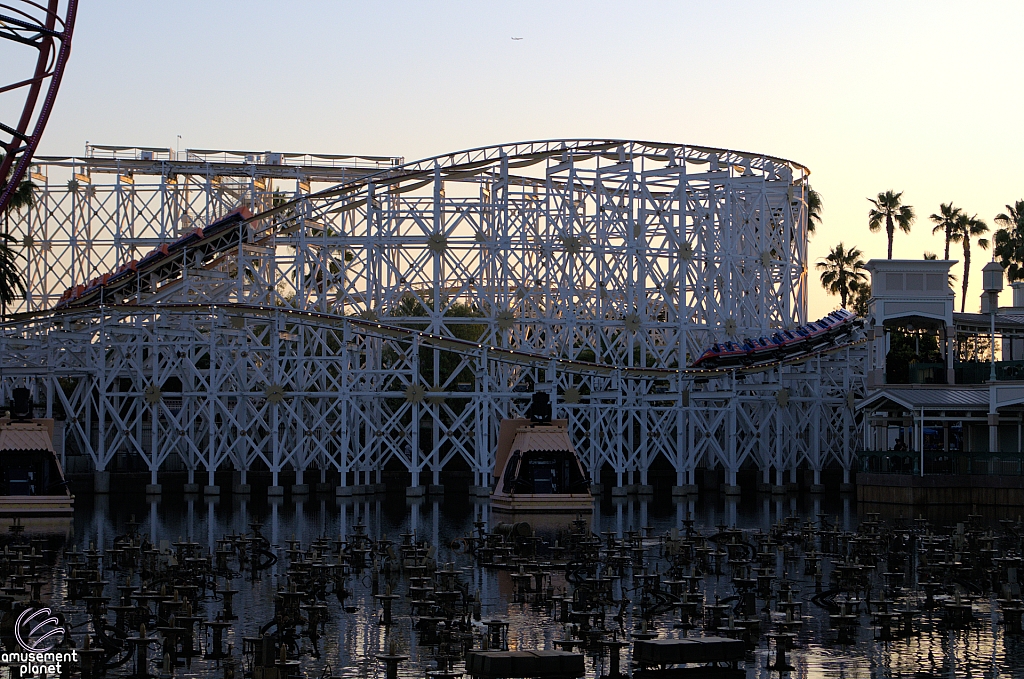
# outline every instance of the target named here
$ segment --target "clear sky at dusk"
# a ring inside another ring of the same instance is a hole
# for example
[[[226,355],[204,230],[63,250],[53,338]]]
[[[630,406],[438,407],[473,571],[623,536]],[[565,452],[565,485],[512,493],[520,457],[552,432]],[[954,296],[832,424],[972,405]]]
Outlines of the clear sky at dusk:
[[[948,200],[989,222],[1008,203],[1024,198],[1022,114],[1024,107],[1024,3],[1018,2],[485,2],[110,2],[82,1],[71,60],[40,154],[81,154],[85,142],[173,147],[180,133],[184,147],[400,155],[409,160],[465,148],[519,140],[568,137],[606,137],[672,141],[753,151],[792,159],[808,166],[825,205],[824,222],[810,249],[815,262],[840,240],[860,247],[868,257],[885,257],[885,235],[867,233],[868,197],[888,189],[901,190],[920,215],[911,235],[896,234],[895,257],[917,258],[943,248],[926,217]],[[977,310],[981,267],[990,256],[976,248],[967,310]],[[839,303],[823,293],[813,271],[810,313],[818,316]]]

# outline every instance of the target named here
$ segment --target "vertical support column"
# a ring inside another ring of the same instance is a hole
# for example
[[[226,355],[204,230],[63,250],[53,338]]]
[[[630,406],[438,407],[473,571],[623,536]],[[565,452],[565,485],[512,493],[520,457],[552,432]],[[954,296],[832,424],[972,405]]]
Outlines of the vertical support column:
[[[989,389],[989,410],[988,415],[989,437],[989,454],[999,453],[999,417],[997,409],[997,397],[996,386],[994,382],[990,382]]]
[[[672,491],[674,495],[683,493],[674,490],[678,487],[684,486],[686,482],[684,467],[684,460],[686,453],[684,446],[684,434],[685,410],[683,388],[681,379],[676,386],[676,390],[678,394],[677,401],[675,428],[675,453],[673,461],[676,475],[675,484]]]
[[[208,388],[206,406],[208,422],[207,448],[205,457],[207,476],[207,482],[203,489],[204,495],[214,496],[220,494],[220,489],[215,482],[215,471],[218,465],[219,459],[218,449],[216,444],[218,427],[216,422],[217,404],[223,401],[224,397],[221,391],[220,375],[218,370],[220,361],[215,360],[215,353],[218,349],[218,339],[224,336],[219,332],[218,325],[226,318],[214,316],[211,321],[208,350],[210,359],[207,380]],[[225,342],[220,345],[220,351],[226,354],[228,350]]]
[[[845,405],[842,409],[843,429],[843,462],[842,466],[843,472],[843,479],[840,491],[853,491],[854,487],[851,479],[852,465],[857,459],[856,452],[851,450],[852,441],[855,437],[851,436],[851,431],[853,423],[853,418],[851,406]],[[873,413],[866,414],[865,432],[867,432],[871,427],[869,423]],[[815,484],[820,483],[816,479]],[[821,475],[816,474],[816,478]]]
[[[411,422],[413,429],[411,438],[410,461],[410,470],[411,478],[410,485],[406,490],[406,495],[411,497],[420,496],[426,493],[421,483],[422,456],[421,451],[421,421],[423,414],[420,401],[411,404]]]
[[[775,479],[770,491],[774,494],[779,494],[785,491],[784,475],[788,456],[787,451],[792,445],[789,441],[790,427],[788,405],[783,405],[780,401],[776,408],[776,432],[773,459],[773,465],[775,469]],[[783,388],[780,374],[779,384],[780,390]]]
[[[813,463],[811,467],[813,475],[810,491],[814,493],[821,493],[825,491],[821,483],[821,470],[823,466],[824,455],[821,432],[822,421],[826,414],[832,416],[831,406],[826,407],[823,401],[824,389],[819,378],[815,382],[815,399],[811,406],[814,412],[810,419],[811,431],[810,444],[811,448],[810,452]],[[840,459],[849,460],[847,453],[849,446],[849,431],[846,425],[846,409],[845,400],[842,406],[844,426],[843,425],[844,439]],[[848,467],[847,463],[842,463],[844,468]]]
[[[474,394],[472,404],[475,409],[474,416],[475,431],[474,436],[474,447],[473,480],[469,490],[471,496],[488,497],[490,492],[490,477],[494,453],[490,445],[490,415],[491,409],[487,349],[483,348],[475,360]]]
[[[771,472],[773,466],[777,467],[779,454],[780,442],[782,436],[780,414],[780,409],[777,400],[773,398],[763,403],[755,402],[754,406],[757,410],[755,426],[759,428],[757,439],[755,444],[757,448],[757,458],[761,465],[759,469],[761,480],[757,487],[757,492],[770,492],[772,484]],[[737,408],[742,408],[743,404],[737,396]],[[772,431],[774,436],[761,435]]]
[[[725,460],[723,460],[725,471],[725,479],[722,491],[727,495],[740,495],[740,489],[737,482],[738,464],[738,456],[737,418],[736,409],[738,405],[738,399],[735,386],[734,377],[729,377],[732,395],[728,402],[726,419]]]
[[[146,487],[146,495],[158,495],[162,493],[162,488],[158,481],[158,460],[160,456],[160,442],[163,438],[160,434],[159,413],[163,398],[162,394],[150,407],[151,430],[150,451],[150,459],[147,460],[150,472],[150,482]],[[163,353],[160,338],[155,335],[151,334],[152,339],[150,355],[152,366],[152,383],[159,391],[163,385],[161,378],[161,366]],[[100,381],[101,387],[100,398],[104,400],[101,406],[101,413],[105,407],[106,400],[105,396],[106,382],[105,378]],[[105,448],[104,434],[101,428],[100,440],[102,448]],[[101,458],[106,459],[106,453],[101,450]]]
[[[99,367],[94,376],[96,383],[97,405],[97,430],[98,436],[96,461],[97,459],[96,471],[94,479],[94,488],[96,492],[101,493],[109,492],[110,473],[107,469],[108,461],[106,439],[106,404],[105,387],[106,383],[105,372],[105,360],[93,354],[93,364]],[[103,316],[100,320],[99,337],[103,346],[108,340],[105,332]],[[155,371],[156,359],[154,355],[153,362]],[[87,435],[91,435],[91,432],[87,431]]]
[[[179,442],[177,450],[179,456],[186,467],[187,480],[184,489],[186,493],[197,493],[199,489],[195,481],[195,473],[198,466],[197,424],[200,420],[200,408],[196,395],[197,389],[194,375],[181,369],[181,357],[175,367],[182,380],[182,405],[178,415],[180,419],[178,424]],[[185,349],[185,360],[194,363],[196,354],[194,345],[195,329],[194,325],[189,325],[188,345]],[[185,256],[187,260],[187,250]]]
[[[693,455],[689,417],[690,405],[690,391],[687,384],[680,378],[677,385],[678,397],[678,405],[676,415],[676,429],[675,433],[676,445],[675,463],[676,467],[676,484],[672,489],[672,496],[684,496],[698,493],[694,478],[695,461]]]
[[[284,489],[280,482],[280,473],[282,469],[282,461],[283,454],[280,427],[280,416],[281,404],[266,399],[264,407],[268,417],[270,428],[271,450],[271,484],[268,490],[268,496],[283,496]],[[268,321],[270,325],[268,354],[272,362],[271,377],[275,385],[281,385],[283,381],[281,373],[281,354],[282,348],[279,330],[282,326],[280,313],[276,313]]]
[[[311,489],[305,477],[305,472],[310,465],[313,455],[315,434],[311,433],[308,423],[312,422],[322,426],[320,407],[320,399],[307,398],[302,395],[311,392],[310,371],[316,369],[317,361],[306,362],[301,359],[306,356],[308,329],[302,326],[294,326],[297,336],[295,341],[289,341],[289,346],[294,346],[294,355],[290,359],[293,363],[293,368],[285,372],[291,377],[292,387],[296,395],[287,411],[293,423],[295,434],[293,464],[295,471],[295,482],[291,490],[294,495],[308,495]],[[297,253],[297,267],[302,269],[306,267]],[[303,235],[303,247],[300,252],[306,252]],[[309,348],[316,351],[315,345]],[[306,302],[308,306],[308,289]],[[300,233],[304,233],[304,229],[300,229]]]
[[[913,425],[913,446],[909,448],[912,451],[917,450],[919,454],[919,458],[922,477],[925,471],[925,454],[923,438],[923,420],[924,414],[922,409],[920,413],[910,412],[915,415]]]
[[[245,495],[251,493],[251,486],[247,483],[250,443],[249,434],[250,382],[248,332],[248,320],[243,325],[242,342],[237,345],[239,354],[244,360],[238,361],[239,368],[235,375],[237,386],[237,396],[234,407],[233,417],[239,434],[230,446],[234,451],[232,465],[234,469],[232,475],[232,494]]]
[[[696,438],[694,409],[690,402],[690,395],[688,390],[687,402],[685,416],[687,456],[687,483],[693,486],[694,491],[697,491],[696,480],[696,466],[698,462],[696,451]]]
[[[640,427],[639,435],[640,437],[638,454],[639,480],[637,492],[642,495],[648,495],[653,494],[653,486],[648,483],[648,472],[652,460],[651,425],[651,417],[656,415],[657,411],[651,409],[644,399],[646,395],[645,390],[652,388],[653,380],[636,380],[633,385],[634,393],[634,403],[639,404],[635,407],[636,419]],[[658,435],[666,433],[659,431]]]
[[[588,437],[589,441],[588,460],[589,468],[593,483],[592,490],[595,494],[602,494],[607,490],[602,482],[601,475],[604,463],[604,448],[602,444],[603,424],[601,419],[602,411],[599,404],[594,401],[598,399],[591,398],[589,403],[585,407],[588,426]],[[597,388],[598,379],[604,385],[605,379],[591,376],[589,380],[592,394]]]
[[[410,448],[410,468],[411,480],[410,485],[406,490],[407,497],[418,497],[424,495],[426,490],[421,484],[420,476],[422,467],[421,448],[421,442],[420,438],[422,412],[420,400],[414,400],[411,404],[411,427],[412,425]],[[418,385],[420,377],[419,354],[420,350],[419,337],[414,335],[411,346],[409,362],[411,366],[410,385]],[[438,360],[435,352],[434,362],[436,367]]]
[[[955,364],[956,342],[956,336],[955,327],[947,324],[944,328],[944,339],[945,357],[947,377],[947,384],[951,385],[955,384]]]
[[[886,352],[886,335],[884,326],[876,323],[871,332],[872,340],[871,345],[872,347],[870,359],[871,363],[868,375],[868,387],[880,387],[885,384]]]
[[[215,365],[217,361],[213,360],[214,354],[214,341],[211,339],[210,352],[209,388],[210,392],[207,398],[207,406],[208,428],[206,460],[207,482],[203,489],[204,495],[220,495],[220,488],[216,485],[215,474],[219,456],[216,443],[218,426],[216,421],[217,409],[216,404],[222,401],[221,386]],[[215,333],[211,332],[212,339]]]
[[[624,402],[622,391],[623,387],[623,382],[620,374],[616,371],[613,384],[615,389],[616,397],[613,416],[615,424],[615,429],[612,436],[610,437],[614,454],[616,478],[616,486],[612,488],[612,496],[625,496],[628,491],[625,482],[624,473],[626,469],[626,463],[623,452]]]
[[[336,452],[337,460],[336,465],[339,475],[339,483],[335,491],[337,496],[343,497],[352,495],[352,489],[348,482],[352,447],[351,442],[351,422],[350,361],[349,344],[351,340],[351,327],[346,320],[342,328],[341,359],[339,380],[341,387],[340,398],[341,402],[339,419],[340,433]]]

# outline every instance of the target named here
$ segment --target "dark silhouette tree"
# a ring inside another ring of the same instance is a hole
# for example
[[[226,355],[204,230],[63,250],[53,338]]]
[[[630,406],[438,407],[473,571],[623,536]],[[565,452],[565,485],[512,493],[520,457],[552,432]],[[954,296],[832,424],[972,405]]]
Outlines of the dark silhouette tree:
[[[821,273],[820,278],[822,285],[829,294],[840,295],[841,305],[845,310],[848,300],[853,297],[860,285],[867,285],[867,277],[864,271],[865,262],[862,258],[863,253],[855,247],[847,249],[841,242],[830,251],[828,256],[818,262],[816,266]]]
[[[808,216],[807,223],[807,230],[809,235],[815,234],[817,227],[821,225],[822,220],[821,215],[823,208],[820,194],[815,190],[808,186],[807,205]]]
[[[902,203],[902,192],[894,192],[890,190],[883,193],[879,193],[876,199],[867,198],[875,206],[869,212],[869,229],[873,232],[879,231],[884,224],[888,240],[887,258],[892,259],[893,240],[896,226],[905,233],[910,232],[915,216],[913,207]]]
[[[959,214],[951,230],[951,242],[962,243],[964,255],[963,270],[961,313],[964,313],[966,296],[968,287],[971,262],[971,238],[988,233],[989,227],[975,215],[970,217],[965,214]],[[983,249],[987,249],[989,244],[988,239],[980,238],[975,242]]]
[[[998,214],[993,220],[1002,227],[994,233],[994,254],[1006,271],[1009,282],[1024,280],[1024,200],[1017,200],[1014,205],[1006,205],[1007,212]]]
[[[948,260],[949,256],[952,228],[957,218],[961,213],[961,209],[954,207],[952,203],[944,203],[940,205],[940,211],[929,216],[931,220],[935,225],[932,231],[933,235],[940,232],[944,233],[944,255],[943,259]]]
[[[871,295],[871,286],[867,283],[862,283],[857,285],[854,291],[850,301],[851,306],[850,310],[862,318],[867,318],[869,313],[869,303]]]
[[[17,240],[9,234],[9,218],[12,211],[20,213],[23,209],[29,209],[34,203],[34,185],[28,180],[21,182],[13,193],[4,214],[0,216],[4,220],[3,232],[0,236],[0,318],[6,317],[6,306],[18,298],[24,296],[26,291],[17,262],[18,255],[11,247]],[[7,177],[0,177],[0,194],[6,188],[9,173]],[[0,165],[3,161],[5,155],[0,153]]]

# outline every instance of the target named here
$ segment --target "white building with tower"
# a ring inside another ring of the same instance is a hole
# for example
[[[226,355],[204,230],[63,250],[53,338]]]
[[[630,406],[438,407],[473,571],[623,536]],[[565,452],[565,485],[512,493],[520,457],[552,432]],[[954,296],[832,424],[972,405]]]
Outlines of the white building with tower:
[[[1022,427],[1024,423],[1024,282],[1013,283],[1013,306],[1000,308],[997,301],[1003,286],[1003,268],[995,261],[984,266],[981,313],[955,312],[956,295],[948,283],[953,260],[871,260],[868,264],[872,286],[866,330],[869,340],[867,397],[857,405],[864,422],[857,493],[863,501],[923,504],[1000,504],[1018,502],[1024,497],[1024,468],[1022,464]]]

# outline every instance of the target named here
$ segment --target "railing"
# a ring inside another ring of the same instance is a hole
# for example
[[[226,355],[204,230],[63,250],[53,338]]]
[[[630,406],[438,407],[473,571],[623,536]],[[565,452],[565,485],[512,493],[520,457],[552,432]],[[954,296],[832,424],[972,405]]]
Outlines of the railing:
[[[955,364],[956,384],[981,384],[989,381],[991,372],[991,364],[987,362],[965,362]],[[1011,381],[1024,380],[1024,361],[996,361],[996,381]]]
[[[1024,475],[1024,453],[1004,453],[947,451],[926,451],[923,456],[925,474],[1007,476],[1017,476]],[[860,462],[860,471],[868,473],[921,475],[922,453],[913,451],[857,451]]]
[[[942,363],[931,363],[913,362],[908,365],[909,377],[909,383],[914,384],[947,384],[946,365]]]
[[[941,363],[912,362],[905,366],[891,366],[887,367],[886,380],[888,384],[947,384],[946,364]],[[989,381],[991,372],[991,364],[985,361],[958,362],[954,366],[956,384],[982,384]],[[1024,381],[1024,361],[996,361],[996,381]]]

